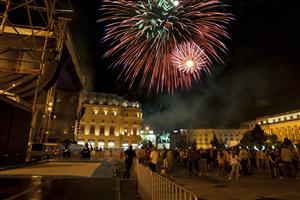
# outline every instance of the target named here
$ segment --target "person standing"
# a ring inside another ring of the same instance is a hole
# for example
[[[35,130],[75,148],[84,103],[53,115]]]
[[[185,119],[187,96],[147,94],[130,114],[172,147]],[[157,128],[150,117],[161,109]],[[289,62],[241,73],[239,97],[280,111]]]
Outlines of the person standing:
[[[283,168],[285,177],[291,178],[295,178],[295,172],[292,164],[293,154],[289,148],[287,147],[289,146],[283,145],[282,149],[281,150],[281,157],[283,164]]]
[[[228,179],[231,180],[235,177],[236,180],[240,179],[239,178],[240,163],[238,154],[236,153],[232,153],[231,160],[230,158],[231,171],[230,175]]]
[[[273,150],[271,150],[268,157],[270,166],[270,170],[271,176],[272,178],[276,178],[276,177],[278,173],[277,171],[278,167],[278,158],[275,151]]]
[[[151,152],[150,155],[150,159],[149,166],[152,172],[156,172],[156,167],[158,160],[158,155],[159,157],[157,150],[156,152],[156,147],[153,147]]]
[[[133,158],[137,157],[136,156],[135,151],[132,150],[132,146],[130,144],[129,149],[124,152],[125,158],[126,171],[124,175],[124,178],[130,178],[130,172],[133,160]]]
[[[239,153],[239,157],[242,169],[243,174],[245,175],[249,175],[248,166],[248,153],[245,147],[242,147],[241,151]]]

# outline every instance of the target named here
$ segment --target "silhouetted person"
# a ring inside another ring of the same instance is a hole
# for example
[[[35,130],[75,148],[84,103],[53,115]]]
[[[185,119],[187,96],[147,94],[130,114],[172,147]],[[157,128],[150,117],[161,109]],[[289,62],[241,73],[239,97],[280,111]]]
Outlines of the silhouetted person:
[[[124,178],[130,178],[130,172],[133,160],[133,158],[137,157],[136,156],[135,151],[132,150],[132,146],[129,146],[129,149],[124,152],[125,159],[126,171],[124,175]]]

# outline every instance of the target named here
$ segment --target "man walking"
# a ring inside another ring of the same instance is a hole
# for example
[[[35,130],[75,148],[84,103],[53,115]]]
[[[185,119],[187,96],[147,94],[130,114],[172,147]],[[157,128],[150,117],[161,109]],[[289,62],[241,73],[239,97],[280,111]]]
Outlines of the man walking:
[[[132,150],[132,146],[130,144],[128,151],[127,149],[124,153],[125,155],[125,159],[126,171],[124,175],[124,178],[130,178],[130,170],[132,165],[133,159],[134,158],[136,157],[135,151]]]

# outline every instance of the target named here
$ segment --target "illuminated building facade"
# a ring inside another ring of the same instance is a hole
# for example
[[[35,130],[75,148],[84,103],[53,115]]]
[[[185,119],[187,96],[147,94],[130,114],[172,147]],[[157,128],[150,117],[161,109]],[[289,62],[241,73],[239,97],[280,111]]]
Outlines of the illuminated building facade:
[[[142,141],[149,141],[154,145],[156,145],[156,136],[153,131],[154,130],[150,130],[144,129],[146,130],[141,130],[141,137]]]
[[[300,141],[300,110],[295,110],[289,112],[272,115],[260,117],[255,120],[246,122],[242,124],[242,127],[253,129],[257,123],[267,134],[276,134],[278,138],[279,141],[283,141],[284,137],[289,139],[294,143],[299,143]]]
[[[142,114],[141,105],[137,102],[130,102],[114,94],[92,93],[82,93],[80,99],[80,104],[79,109],[81,112],[76,122],[76,126],[75,137],[78,143],[82,145],[86,143],[93,147],[114,149],[117,148],[126,148],[131,144],[134,148],[138,146],[141,140],[140,134],[142,118]]]
[[[186,130],[187,132],[187,139],[191,145],[194,142],[196,142],[197,148],[202,148],[206,149],[212,147],[210,143],[210,142],[213,138],[213,135],[216,135],[218,141],[226,142],[224,143],[229,146],[227,147],[233,146],[238,144],[242,138],[245,132],[250,129],[244,128],[240,128],[242,129],[190,129]]]

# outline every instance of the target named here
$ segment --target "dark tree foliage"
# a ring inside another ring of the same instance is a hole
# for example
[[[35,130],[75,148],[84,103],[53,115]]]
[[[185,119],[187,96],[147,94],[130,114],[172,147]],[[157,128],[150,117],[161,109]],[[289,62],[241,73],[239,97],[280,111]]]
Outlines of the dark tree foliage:
[[[215,134],[213,134],[213,138],[211,139],[210,144],[213,146],[211,147],[216,147],[216,148],[220,149],[224,148],[225,144],[223,141],[219,141]]]
[[[266,133],[264,132],[260,126],[256,124],[256,125],[252,131],[252,136],[254,140],[254,143],[258,145],[259,146],[263,145],[267,140],[267,138],[268,138]]]
[[[249,146],[252,147],[253,145],[254,140],[252,136],[252,130],[249,130],[251,131],[246,131],[248,132],[244,133],[243,137],[240,142],[241,144],[241,145],[245,146]]]
[[[259,125],[257,125],[251,130],[246,132],[241,140],[241,144],[247,146],[252,146],[256,145],[257,146],[262,146],[267,141],[268,137],[267,135],[262,129]]]
[[[211,139],[210,143],[212,146],[213,147],[218,147],[219,146],[219,142],[218,139],[215,134],[213,134],[213,138]]]

